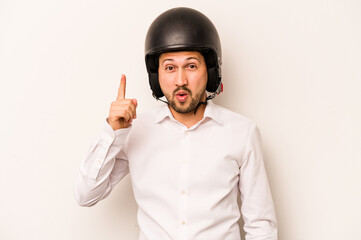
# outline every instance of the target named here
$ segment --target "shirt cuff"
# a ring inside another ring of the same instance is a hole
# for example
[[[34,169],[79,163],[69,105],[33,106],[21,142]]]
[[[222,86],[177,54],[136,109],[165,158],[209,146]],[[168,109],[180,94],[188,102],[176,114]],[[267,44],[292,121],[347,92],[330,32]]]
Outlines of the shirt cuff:
[[[111,144],[119,146],[124,144],[125,141],[128,134],[131,129],[132,125],[126,128],[115,130],[117,131],[114,131],[108,122],[108,117],[106,117],[104,125],[103,130],[101,134],[102,139],[104,139]]]

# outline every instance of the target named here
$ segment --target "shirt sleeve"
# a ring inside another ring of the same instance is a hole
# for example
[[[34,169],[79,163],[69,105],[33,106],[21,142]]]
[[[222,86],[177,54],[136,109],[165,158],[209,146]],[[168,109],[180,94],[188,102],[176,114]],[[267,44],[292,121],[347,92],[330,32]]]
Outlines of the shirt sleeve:
[[[74,186],[74,192],[75,198],[79,205],[84,206],[91,206],[108,196],[111,191],[116,184],[129,173],[128,161],[124,152],[124,146],[131,127],[114,131],[108,123],[108,118],[107,118],[103,128],[99,136],[98,136],[90,147],[85,157],[81,163],[79,174]]]
[[[259,130],[255,125],[249,138],[248,145],[240,169],[240,179],[239,184],[242,204],[241,209],[242,215],[244,222],[244,228],[246,235],[246,240],[277,240],[277,222],[272,198],[268,180],[264,164],[261,147],[261,138]]]

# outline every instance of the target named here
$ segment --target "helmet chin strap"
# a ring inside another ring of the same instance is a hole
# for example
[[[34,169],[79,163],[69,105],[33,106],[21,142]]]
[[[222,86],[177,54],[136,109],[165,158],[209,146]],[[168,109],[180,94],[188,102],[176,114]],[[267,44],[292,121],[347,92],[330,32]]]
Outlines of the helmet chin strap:
[[[213,96],[214,97],[210,97],[214,94],[211,95],[206,97],[205,101],[199,101],[199,102],[194,110],[194,114],[195,116],[196,112],[200,106],[202,104],[207,105],[207,101],[215,97]]]
[[[157,97],[153,94],[153,97],[157,99],[155,100],[158,100],[167,104],[168,105],[170,105],[169,102],[163,100]]]
[[[199,102],[194,111],[194,113],[195,115],[198,108],[201,104],[207,105],[207,101],[212,99],[221,91],[219,87],[217,90],[217,91],[206,97],[205,101],[202,102],[202,101]]]

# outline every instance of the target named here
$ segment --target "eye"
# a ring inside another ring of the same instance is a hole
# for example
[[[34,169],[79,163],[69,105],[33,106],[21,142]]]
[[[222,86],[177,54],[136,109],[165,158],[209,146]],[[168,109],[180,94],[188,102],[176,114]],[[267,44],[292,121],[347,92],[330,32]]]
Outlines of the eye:
[[[169,71],[175,70],[174,69],[174,67],[172,66],[167,66],[165,69]]]
[[[190,64],[187,66],[191,69],[196,69],[197,67],[197,65],[195,64]]]

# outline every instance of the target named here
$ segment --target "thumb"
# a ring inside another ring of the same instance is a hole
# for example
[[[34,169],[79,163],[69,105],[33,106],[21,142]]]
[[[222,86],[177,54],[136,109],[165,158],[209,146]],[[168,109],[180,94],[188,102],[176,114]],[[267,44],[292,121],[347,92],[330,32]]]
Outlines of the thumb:
[[[135,106],[136,109],[137,107],[137,100],[136,99],[132,99],[132,101]],[[134,120],[137,116],[136,110],[135,109],[134,118]]]
[[[137,100],[136,99],[132,99],[132,101],[135,106],[136,108],[137,106]]]

